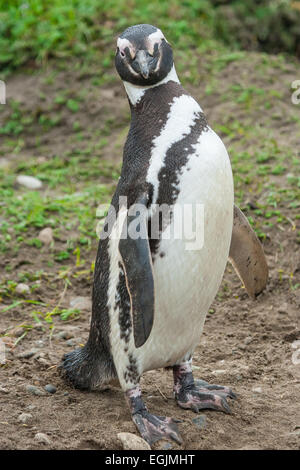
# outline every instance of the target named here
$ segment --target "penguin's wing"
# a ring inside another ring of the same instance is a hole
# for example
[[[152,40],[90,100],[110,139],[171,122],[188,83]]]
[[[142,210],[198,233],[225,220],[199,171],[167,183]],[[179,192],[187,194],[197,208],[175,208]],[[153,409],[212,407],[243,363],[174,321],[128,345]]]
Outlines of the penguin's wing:
[[[268,276],[268,268],[263,248],[247,219],[240,209],[234,204],[234,212],[233,227],[229,258],[235,269],[238,275],[244,284],[249,296],[254,298],[266,287]]]
[[[137,200],[129,209],[123,227],[122,236],[119,242],[119,248],[125,273],[127,288],[131,302],[131,308],[133,319],[133,324],[135,347],[140,347],[145,343],[149,336],[152,328],[154,317],[154,286],[153,271],[151,255],[148,236],[147,215],[148,194],[144,193]]]

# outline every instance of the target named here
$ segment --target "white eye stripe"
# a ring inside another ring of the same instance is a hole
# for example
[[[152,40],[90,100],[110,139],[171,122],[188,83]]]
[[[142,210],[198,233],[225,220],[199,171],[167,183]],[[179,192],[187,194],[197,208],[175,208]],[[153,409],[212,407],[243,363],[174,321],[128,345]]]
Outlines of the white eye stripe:
[[[130,70],[133,75],[138,76],[139,76],[139,73],[136,72],[128,62],[127,66],[129,70]]]
[[[120,51],[122,56],[126,55],[125,54],[125,50],[128,46],[130,53],[131,57],[134,58],[135,54],[135,49],[131,42],[128,39],[124,38],[118,38],[117,43],[117,47],[118,47]]]
[[[156,43],[160,44],[164,39],[167,43],[168,42],[165,38],[161,30],[157,29],[154,33],[150,34],[147,39],[147,44],[149,52],[152,54],[154,53],[154,48]]]
[[[154,33],[150,34],[147,39],[151,42],[157,41],[156,42],[163,40],[163,39],[166,40],[165,36],[164,35],[160,29],[157,29]]]
[[[118,38],[117,42],[117,46],[121,49],[125,49],[127,47],[132,47],[132,45],[130,41],[124,38]]]

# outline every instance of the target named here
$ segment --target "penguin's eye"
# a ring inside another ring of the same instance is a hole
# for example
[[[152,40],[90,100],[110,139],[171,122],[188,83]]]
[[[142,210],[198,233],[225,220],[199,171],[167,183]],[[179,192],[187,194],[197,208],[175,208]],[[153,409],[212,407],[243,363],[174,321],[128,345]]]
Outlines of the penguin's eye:
[[[124,57],[126,56],[124,51],[122,50],[120,50],[120,54],[122,58],[126,58]]]

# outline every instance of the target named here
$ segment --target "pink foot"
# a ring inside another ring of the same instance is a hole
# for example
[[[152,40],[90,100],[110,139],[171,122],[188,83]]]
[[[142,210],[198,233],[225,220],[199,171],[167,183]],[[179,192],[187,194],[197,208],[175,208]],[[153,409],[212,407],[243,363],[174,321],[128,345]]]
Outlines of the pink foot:
[[[171,418],[156,416],[149,413],[141,397],[140,387],[138,386],[126,392],[126,398],[132,414],[132,418],[143,439],[147,441],[150,446],[161,439],[171,439],[179,444],[183,443],[178,430],[177,423],[178,421]]]
[[[191,365],[189,362],[178,366],[173,366],[174,384],[174,392],[176,401],[181,408],[188,409],[192,409],[193,411],[198,413],[202,409],[212,409],[230,414],[231,411],[227,401],[227,397],[233,399],[237,396],[232,392],[230,388],[217,385],[209,385],[207,382],[199,380],[194,381]]]

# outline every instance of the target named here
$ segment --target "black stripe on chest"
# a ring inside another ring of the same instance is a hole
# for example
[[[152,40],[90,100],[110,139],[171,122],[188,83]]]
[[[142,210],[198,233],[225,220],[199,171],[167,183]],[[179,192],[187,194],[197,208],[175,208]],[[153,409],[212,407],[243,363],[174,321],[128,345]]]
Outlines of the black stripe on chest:
[[[158,219],[159,237],[149,240],[153,263],[159,250],[160,240],[160,235],[172,221],[172,207],[176,202],[180,191],[179,182],[184,169],[188,167],[189,158],[196,150],[192,147],[198,142],[200,135],[208,130],[208,125],[205,117],[203,113],[199,112],[191,129],[189,134],[185,135],[180,141],[174,143],[167,151],[164,161],[164,165],[159,172],[158,177],[159,186],[158,191],[158,195],[156,203],[158,207],[162,205],[166,205],[171,209],[159,213],[155,212],[153,218],[156,224]],[[151,220],[148,227],[151,231]]]
[[[168,83],[151,88],[145,92],[140,101],[134,106],[131,105],[131,123],[127,139],[124,147],[123,162],[120,183],[114,198],[123,195],[128,197],[128,207],[134,203],[140,193],[147,191],[150,196],[150,204],[153,191],[152,185],[146,182],[147,173],[149,168],[150,160],[155,138],[159,136],[167,121],[174,98],[187,94],[180,84],[170,81]]]

